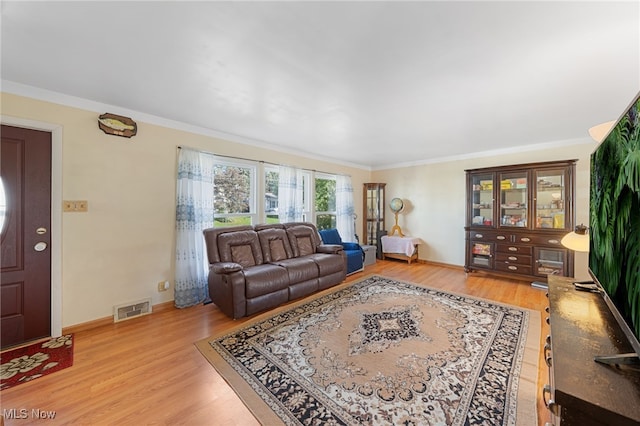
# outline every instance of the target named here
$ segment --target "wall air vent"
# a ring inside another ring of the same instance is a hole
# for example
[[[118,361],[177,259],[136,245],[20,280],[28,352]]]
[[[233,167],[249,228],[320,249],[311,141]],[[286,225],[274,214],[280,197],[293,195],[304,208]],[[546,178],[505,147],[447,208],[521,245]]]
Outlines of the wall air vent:
[[[114,322],[117,322],[141,316],[150,314],[152,310],[151,298],[136,301],[136,302],[119,305],[114,306]]]

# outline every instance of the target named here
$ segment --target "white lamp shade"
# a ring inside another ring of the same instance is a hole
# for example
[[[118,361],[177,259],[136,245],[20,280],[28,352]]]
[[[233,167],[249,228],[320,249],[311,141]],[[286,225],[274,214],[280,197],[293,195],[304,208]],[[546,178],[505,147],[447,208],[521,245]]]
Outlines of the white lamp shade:
[[[582,234],[574,232],[570,232],[562,238],[561,243],[563,246],[569,249],[580,252],[589,252],[589,235],[586,233]]]

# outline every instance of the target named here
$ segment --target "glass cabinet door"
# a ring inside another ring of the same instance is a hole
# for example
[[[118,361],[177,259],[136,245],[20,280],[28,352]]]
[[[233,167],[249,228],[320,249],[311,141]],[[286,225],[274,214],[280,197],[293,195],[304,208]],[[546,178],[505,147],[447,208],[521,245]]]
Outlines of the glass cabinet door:
[[[485,174],[473,175],[471,179],[472,209],[471,218],[471,224],[477,226],[494,226],[493,220],[494,216],[493,175],[489,173],[490,174]]]
[[[528,185],[527,172],[522,170],[522,172],[506,173],[499,174],[500,196],[500,227],[527,227],[527,189]]]
[[[385,183],[365,183],[363,192],[364,196],[363,202],[364,212],[364,240],[363,244],[377,246],[378,235],[384,227],[385,215],[384,217],[385,205]]]
[[[567,257],[567,250],[559,249],[535,248],[534,252],[535,262],[535,275],[543,276],[554,275],[566,276],[566,268],[565,268]]]
[[[493,258],[494,248],[492,243],[488,243],[472,242],[471,247],[471,265],[478,267],[493,268]]]
[[[535,229],[567,229],[567,225],[566,202],[565,198],[566,172],[562,169],[557,169],[553,170],[540,170],[535,172]]]

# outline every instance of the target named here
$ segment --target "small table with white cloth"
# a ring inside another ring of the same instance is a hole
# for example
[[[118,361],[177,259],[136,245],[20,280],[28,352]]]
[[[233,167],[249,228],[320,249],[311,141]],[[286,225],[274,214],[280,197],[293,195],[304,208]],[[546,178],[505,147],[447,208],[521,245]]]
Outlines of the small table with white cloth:
[[[413,260],[418,260],[418,246],[421,242],[420,238],[416,238],[408,236],[401,237],[399,236],[381,236],[382,250],[382,258],[394,258],[396,259],[407,260],[410,265]]]

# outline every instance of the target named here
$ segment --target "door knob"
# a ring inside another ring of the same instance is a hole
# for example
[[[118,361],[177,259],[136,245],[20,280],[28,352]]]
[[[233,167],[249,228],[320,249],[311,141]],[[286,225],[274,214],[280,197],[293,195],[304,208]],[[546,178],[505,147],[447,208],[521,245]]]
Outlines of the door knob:
[[[34,249],[35,251],[40,252],[44,251],[47,247],[47,243],[45,242],[39,242],[35,244]]]

